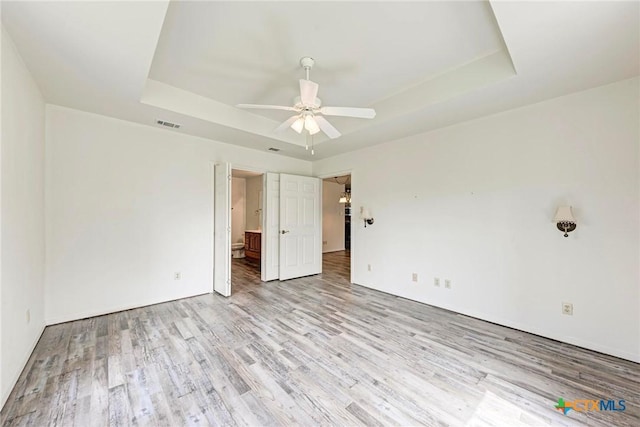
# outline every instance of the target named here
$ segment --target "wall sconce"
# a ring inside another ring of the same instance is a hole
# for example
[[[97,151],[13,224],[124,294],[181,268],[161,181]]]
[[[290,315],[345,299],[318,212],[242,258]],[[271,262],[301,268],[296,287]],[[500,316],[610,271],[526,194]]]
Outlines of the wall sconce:
[[[576,228],[576,221],[573,215],[571,206],[559,206],[557,210],[554,218],[554,222],[556,222],[558,230],[564,233],[564,237],[568,237],[568,233],[574,231]]]
[[[360,215],[362,220],[364,220],[364,225],[366,229],[367,224],[371,226],[374,222],[374,220],[369,211],[369,210],[364,207],[361,207]]]

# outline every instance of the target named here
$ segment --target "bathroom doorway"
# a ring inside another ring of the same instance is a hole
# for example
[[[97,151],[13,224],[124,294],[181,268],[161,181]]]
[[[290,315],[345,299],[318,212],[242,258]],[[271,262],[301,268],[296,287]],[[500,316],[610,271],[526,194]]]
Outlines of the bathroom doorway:
[[[323,271],[331,271],[337,274],[336,280],[344,280],[351,282],[350,271],[351,261],[351,237],[352,233],[351,212],[351,174],[346,174],[323,178],[323,192],[322,203],[323,221],[322,240],[323,264],[328,268],[323,268]]]
[[[260,284],[261,263],[262,253],[261,249],[262,227],[262,209],[263,173],[238,169],[232,169],[231,190],[231,288],[232,294],[249,290]]]

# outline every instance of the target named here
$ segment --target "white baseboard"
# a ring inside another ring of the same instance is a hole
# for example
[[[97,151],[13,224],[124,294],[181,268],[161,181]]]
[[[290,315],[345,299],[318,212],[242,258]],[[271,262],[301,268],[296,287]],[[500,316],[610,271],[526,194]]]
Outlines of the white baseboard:
[[[47,325],[43,324],[33,343],[31,344],[23,358],[22,368],[16,372],[12,373],[12,378],[10,383],[10,387],[6,390],[2,390],[2,395],[0,398],[0,409],[2,409],[16,384],[19,378],[26,366],[30,358]]]
[[[385,290],[377,288],[374,285],[356,284],[378,291],[428,305],[485,321],[558,341],[584,348],[637,363],[640,363],[640,352],[634,353],[574,337],[564,336],[557,335],[554,331],[550,331],[522,324],[506,319],[501,318],[477,311],[465,309],[461,309],[443,304],[438,304],[398,294],[394,294]]]
[[[199,292],[192,295],[186,295],[175,298],[144,301],[132,304],[114,306],[102,309],[82,311],[76,313],[58,316],[49,317],[45,318],[47,326],[95,317],[138,308],[154,305],[183,299],[213,293],[211,292]]]

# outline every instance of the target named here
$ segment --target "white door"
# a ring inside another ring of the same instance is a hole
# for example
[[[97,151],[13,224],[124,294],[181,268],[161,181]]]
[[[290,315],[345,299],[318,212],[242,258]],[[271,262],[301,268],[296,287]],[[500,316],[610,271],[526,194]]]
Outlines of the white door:
[[[261,267],[261,281],[267,281],[274,280],[279,278],[279,267],[280,211],[280,174],[274,173],[265,173],[263,181],[263,213],[262,236],[261,242],[262,246]]]
[[[231,193],[230,189],[231,177],[231,171],[229,163],[215,164],[214,185],[214,290],[224,296],[231,296],[231,291]]]
[[[317,178],[284,174],[280,174],[280,208],[279,271],[279,279],[284,280],[321,273],[322,269],[321,212],[321,180]]]

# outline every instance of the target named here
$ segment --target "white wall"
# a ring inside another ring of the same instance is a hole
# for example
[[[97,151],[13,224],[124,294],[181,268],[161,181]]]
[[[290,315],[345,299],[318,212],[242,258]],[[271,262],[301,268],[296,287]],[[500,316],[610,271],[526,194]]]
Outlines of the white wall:
[[[246,226],[248,230],[256,230],[261,229],[261,211],[257,211],[262,208],[261,201],[262,193],[263,175],[252,177],[246,179],[247,202],[246,219]]]
[[[96,315],[212,291],[212,228],[213,214],[211,162],[229,162],[289,173],[310,174],[312,165],[308,162],[184,135],[177,132],[132,123],[56,106],[47,106],[47,150],[46,154],[47,234],[46,320],[49,324]],[[181,281],[173,280],[173,272],[182,272]]]
[[[323,237],[323,253],[344,250],[345,248],[345,218],[344,214],[345,208],[345,204],[338,203],[340,196],[345,190],[345,186],[335,182],[323,181],[323,229],[322,233]]]
[[[351,199],[354,213],[352,252],[354,281],[365,286],[640,362],[639,177],[639,82],[637,78],[559,98],[390,143],[314,162],[314,174],[323,175],[352,169],[352,183],[358,190]],[[578,229],[565,239],[552,222],[557,205],[572,204],[578,221]],[[376,222],[365,229],[356,216],[362,204],[369,207]],[[561,302],[574,303],[574,316],[561,315]],[[451,280],[452,288],[434,287],[434,277]],[[418,284],[411,281],[412,272],[418,273]]]
[[[244,234],[246,227],[245,221],[246,209],[246,178],[232,177],[231,191],[232,195],[232,208],[231,217],[232,224],[231,243],[240,243],[244,242]]]
[[[2,91],[1,202],[1,286],[0,385],[0,408],[4,403],[28,359],[44,328],[44,264],[45,260],[44,195],[45,106],[42,95],[8,35],[2,27]],[[27,321],[27,310],[31,320]]]

